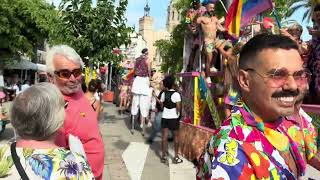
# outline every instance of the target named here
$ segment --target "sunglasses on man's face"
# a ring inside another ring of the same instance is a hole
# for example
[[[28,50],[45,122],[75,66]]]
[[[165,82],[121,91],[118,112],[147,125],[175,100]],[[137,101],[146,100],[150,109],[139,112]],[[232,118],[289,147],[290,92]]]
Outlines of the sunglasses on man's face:
[[[68,79],[72,76],[70,75],[72,75],[76,78],[80,76],[81,76],[82,72],[83,71],[79,68],[80,69],[75,69],[71,71],[67,70],[69,69],[64,69],[57,71],[56,71],[53,73],[59,77],[59,78]]]
[[[267,84],[271,87],[276,88],[283,86],[287,81],[290,75],[291,76],[292,76],[296,83],[298,87],[302,87],[307,85],[309,82],[311,78],[311,73],[308,69],[304,69],[299,71],[297,71],[292,74],[291,75],[287,69],[277,69],[265,76],[259,73],[254,69],[250,68],[248,68],[244,70],[246,71],[250,71],[254,72],[263,78],[266,79]]]

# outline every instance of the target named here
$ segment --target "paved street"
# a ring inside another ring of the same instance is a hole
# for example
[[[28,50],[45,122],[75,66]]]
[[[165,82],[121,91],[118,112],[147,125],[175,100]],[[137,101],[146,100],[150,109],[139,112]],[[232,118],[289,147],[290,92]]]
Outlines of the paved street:
[[[106,103],[104,105],[104,114],[100,121],[100,130],[104,140],[106,156],[105,157],[105,169],[103,179],[106,180],[163,180],[195,180],[195,170],[192,164],[186,160],[181,164],[173,165],[170,159],[168,165],[160,163],[159,157],[160,155],[160,137],[156,138],[154,143],[150,146],[144,143],[145,139],[137,129],[133,135],[130,132],[130,121],[128,114],[124,115],[119,115],[117,112],[118,109],[112,104]],[[14,133],[11,125],[8,125],[5,131],[0,138],[0,143],[4,143],[13,138]],[[312,168],[308,167],[308,177],[312,177],[314,179],[319,179],[320,172]],[[168,153],[173,154],[172,149]]]
[[[163,180],[167,179],[176,180],[180,179],[189,180],[195,180],[195,170],[192,164],[185,159],[183,164],[173,165],[169,159],[169,165],[166,165],[160,162],[160,137],[156,138],[154,143],[150,146],[144,143],[145,139],[138,130],[132,135],[130,132],[130,119],[128,115],[118,115],[116,106],[110,104],[105,104],[105,118],[100,123],[100,129],[104,139],[106,155],[105,160],[105,170],[104,179],[109,180],[123,180],[127,179],[140,180]],[[173,155],[173,151],[169,151],[171,155]],[[138,129],[138,125],[136,129]],[[148,137],[147,133],[146,137]]]

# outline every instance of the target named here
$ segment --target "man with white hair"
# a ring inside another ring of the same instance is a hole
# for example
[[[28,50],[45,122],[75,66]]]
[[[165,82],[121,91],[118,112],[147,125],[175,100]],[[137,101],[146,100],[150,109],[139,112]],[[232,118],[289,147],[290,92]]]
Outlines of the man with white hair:
[[[47,52],[46,62],[49,81],[56,85],[60,90],[64,96],[66,104],[65,110],[66,114],[63,128],[59,132],[56,138],[56,143],[60,146],[69,147],[68,138],[70,134],[79,138],[83,145],[89,163],[96,179],[102,179],[104,164],[104,147],[103,140],[100,134],[97,118],[97,114],[93,110],[81,89],[82,76],[81,78],[83,63],[81,58],[74,49],[66,45],[58,45],[53,47]]]

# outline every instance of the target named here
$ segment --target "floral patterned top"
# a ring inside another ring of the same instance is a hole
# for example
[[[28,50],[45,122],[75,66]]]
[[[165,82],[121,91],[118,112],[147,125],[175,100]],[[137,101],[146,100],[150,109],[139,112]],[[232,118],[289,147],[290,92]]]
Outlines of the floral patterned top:
[[[316,143],[317,137],[317,133],[312,123],[311,124],[312,119],[309,115],[304,112],[301,108],[299,112],[300,118],[300,122],[298,121],[293,117],[288,117],[286,122],[285,120],[283,123],[284,127],[288,134],[297,144],[300,152],[305,161],[312,159],[316,154],[317,152],[317,141]]]
[[[137,76],[144,77],[148,77],[149,73],[149,71],[147,61],[147,56],[143,55],[140,56],[140,57],[136,59],[135,65],[134,70],[135,68],[135,75]]]
[[[16,150],[19,157],[22,165],[28,177],[33,180],[41,179],[50,180],[48,179],[63,180],[80,180],[95,179],[86,159],[82,155],[74,153],[70,151],[63,148],[45,149],[41,149],[21,148],[17,147]],[[10,144],[5,144],[0,146],[0,178],[8,179],[12,180],[21,179],[21,178],[13,162],[10,150]]]
[[[264,123],[261,118],[254,117],[250,110],[243,102],[239,101],[232,109],[230,118],[226,120],[223,124],[213,135],[206,148],[204,153],[201,155],[197,169],[197,179],[270,179],[297,179],[298,176],[302,176],[305,172],[306,165],[299,151],[296,143],[289,137],[284,128],[282,122],[286,118],[281,118],[271,124]]]

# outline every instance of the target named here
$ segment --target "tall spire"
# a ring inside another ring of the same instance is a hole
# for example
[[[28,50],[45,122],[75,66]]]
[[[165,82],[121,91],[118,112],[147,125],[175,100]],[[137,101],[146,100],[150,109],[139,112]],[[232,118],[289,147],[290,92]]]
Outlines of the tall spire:
[[[148,4],[148,0],[146,0],[146,6],[144,8],[144,16],[150,16],[150,8]]]

